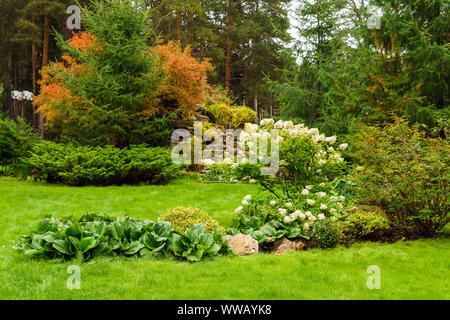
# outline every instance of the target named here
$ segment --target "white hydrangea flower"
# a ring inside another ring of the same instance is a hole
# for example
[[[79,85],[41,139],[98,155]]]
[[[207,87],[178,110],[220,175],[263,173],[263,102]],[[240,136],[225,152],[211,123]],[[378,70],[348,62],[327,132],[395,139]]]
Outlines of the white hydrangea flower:
[[[326,142],[332,145],[336,142],[337,138],[336,136],[332,136],[330,137],[326,137]]]
[[[276,201],[272,200],[271,202],[270,200],[270,205],[273,206],[277,205],[276,204]]]
[[[307,199],[307,203],[312,206],[313,205],[315,204],[315,201],[311,199]]]
[[[293,221],[291,217],[287,216],[285,216],[283,220],[285,223],[291,223]]]
[[[336,205],[338,209],[342,209],[343,207],[344,206],[340,203],[339,203]]]
[[[320,209],[321,210],[326,210],[328,208],[326,204],[321,204]]]
[[[290,121],[285,121],[283,125],[283,128],[286,129],[292,129],[294,127],[293,122],[289,120]]]
[[[303,214],[300,210],[296,210],[291,216],[295,218],[296,219],[302,215]]]
[[[316,217],[314,215],[310,215],[308,219],[309,219],[310,222],[312,222],[316,221]]]
[[[338,211],[334,208],[331,208],[330,211],[330,213],[335,213]]]
[[[308,217],[312,215],[313,214],[309,211],[307,211],[306,213],[305,211],[305,216],[309,216]]]
[[[290,202],[289,202],[284,205],[289,208],[290,208],[294,205]]]
[[[250,203],[246,200],[242,200],[241,204],[242,203],[243,205],[247,205]]]
[[[275,121],[274,128],[278,129],[282,129],[284,124],[282,120],[280,120],[276,122]]]
[[[316,136],[314,140],[316,142],[326,141],[325,140],[326,138],[324,134],[323,134]]]
[[[301,194],[304,195],[309,195],[309,190],[305,188],[305,189],[302,190]]]
[[[318,215],[318,219],[320,220],[324,220],[325,219],[325,215],[321,213],[321,214]]]
[[[322,166],[326,164],[326,160],[322,159],[321,158],[318,162],[319,166]]]
[[[348,144],[346,143],[341,144],[339,145],[339,149],[344,150],[346,150],[348,148]]]
[[[306,231],[308,231],[310,227],[308,223],[305,223],[303,226],[303,230]]]
[[[305,187],[307,190],[311,190],[312,186],[310,185],[308,185]]]
[[[308,130],[308,135],[313,136],[315,136],[319,134],[319,132],[318,128],[312,128]]]
[[[322,198],[326,196],[326,193],[324,192],[318,192],[317,195],[319,198]]]
[[[285,216],[287,212],[287,210],[283,208],[279,208],[278,211],[281,215]]]
[[[251,184],[255,184],[256,182],[256,180],[254,179],[250,179],[249,182]]]
[[[235,211],[236,214],[240,214],[242,212],[243,208],[242,206],[239,206]]]
[[[245,196],[244,199],[244,200],[249,201],[251,200],[251,195],[249,194]]]

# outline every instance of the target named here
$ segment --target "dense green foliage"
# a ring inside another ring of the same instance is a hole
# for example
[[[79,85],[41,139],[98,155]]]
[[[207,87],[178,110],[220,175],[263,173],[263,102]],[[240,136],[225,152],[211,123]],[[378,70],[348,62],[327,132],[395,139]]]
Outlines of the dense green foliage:
[[[321,220],[314,224],[312,231],[312,247],[316,246],[322,249],[328,249],[336,247],[338,244],[341,231],[335,224],[328,220],[323,221]]]
[[[349,214],[348,219],[350,227],[348,233],[356,239],[378,240],[382,238],[386,233],[390,227],[388,218],[383,211],[379,208],[371,206],[360,206],[355,206],[349,209]]]
[[[23,119],[19,117],[16,122],[6,117],[0,117],[0,165],[4,166],[17,163],[21,157],[26,156],[33,146],[39,139],[32,129]]]
[[[379,127],[364,128],[356,137],[360,138],[355,142],[357,149],[354,156],[359,159],[363,167],[358,167],[353,179],[357,186],[359,198],[366,203],[381,207],[386,213],[392,225],[398,235],[413,238],[434,236],[450,221],[449,208],[450,188],[449,156],[450,150],[447,141],[439,138],[428,138],[419,126],[409,127],[407,122],[403,119],[398,119],[393,123]]]
[[[137,221],[130,217],[115,219],[103,215],[93,214],[86,214],[78,220],[72,217],[57,219],[48,216],[40,222],[37,229],[28,236],[22,236],[16,247],[27,255],[37,257],[43,257],[48,259],[57,258],[69,258],[76,257],[86,261],[102,256],[114,255],[137,256],[171,254],[189,261],[199,261],[204,257],[230,253],[227,241],[218,230],[206,234],[204,225],[196,224],[182,233],[175,231],[168,221],[153,222],[148,220],[142,221]]]
[[[186,208],[178,206],[179,207],[169,209],[162,213],[158,220],[161,221],[167,221],[171,223],[174,229],[178,231],[183,232],[197,224],[203,224],[205,227],[205,231],[210,233],[217,229],[221,232],[224,231],[223,227],[215,220],[209,216],[206,212],[198,208],[194,207],[190,207]]]
[[[345,223],[347,216],[345,205],[347,201],[345,197],[339,194],[332,183],[324,184],[313,186],[308,186],[301,192],[280,198],[274,198],[266,195],[253,198],[248,194],[242,201],[241,205],[235,211],[237,218],[232,226],[228,231],[233,234],[240,233],[249,234],[261,243],[271,242],[284,236],[291,239],[301,238],[305,240],[310,240],[313,246],[317,246],[323,248],[334,247],[337,243],[340,232],[336,226],[340,223]],[[316,229],[313,228],[318,222],[322,222],[321,226]]]
[[[165,183],[178,174],[179,166],[173,164],[171,158],[169,149],[161,148],[149,148],[144,145],[121,149],[110,146],[98,147],[79,146],[70,144],[61,144],[47,141],[36,144],[30,155],[23,159],[19,168],[24,176],[34,175],[36,179],[52,182],[59,182],[71,185],[102,185],[127,183],[132,184],[143,182],[154,184]]]
[[[68,119],[63,118],[61,124],[62,128],[67,127],[64,131],[74,140],[95,145],[109,143],[115,146],[128,146],[132,135],[138,130],[145,130],[146,124],[140,115],[147,107],[142,101],[156,91],[156,86],[162,76],[161,71],[156,65],[155,58],[151,53],[149,43],[152,37],[149,21],[148,11],[142,9],[144,5],[142,1],[136,1],[134,5],[126,4],[119,0],[107,0],[103,1],[93,0],[90,6],[82,9],[83,24],[89,34],[95,37],[95,45],[90,48],[77,48],[65,42],[62,36],[58,35],[58,42],[64,52],[82,66],[82,70],[68,72],[64,70],[56,73],[62,79],[64,86],[75,100],[75,106],[66,105],[58,107],[64,112],[71,111]]]
[[[432,110],[445,109],[449,104],[448,86],[450,53],[448,42],[449,29],[449,4],[444,0],[419,1],[415,0],[389,1],[372,1],[368,3],[359,3],[337,0],[316,0],[300,4],[297,10],[298,32],[297,53],[301,59],[300,65],[284,69],[284,81],[269,82],[282,106],[281,115],[286,118],[300,118],[309,125],[317,126],[328,134],[352,133],[356,122],[377,123],[389,120],[393,114],[409,117],[412,123],[417,122],[426,124],[431,127],[435,125],[437,120]],[[379,18],[380,26],[369,25]]]

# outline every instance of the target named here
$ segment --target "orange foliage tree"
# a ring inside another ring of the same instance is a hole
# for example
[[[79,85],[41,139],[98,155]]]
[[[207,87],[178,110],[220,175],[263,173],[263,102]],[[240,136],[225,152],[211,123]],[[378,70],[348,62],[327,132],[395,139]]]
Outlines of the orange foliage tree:
[[[171,102],[175,102],[175,106],[177,106],[182,115],[186,117],[191,115],[197,111],[198,105],[202,103],[205,99],[204,92],[210,89],[207,83],[207,73],[214,70],[208,59],[200,62],[191,56],[191,48],[188,46],[183,50],[179,42],[171,41],[164,45],[159,45],[152,50],[157,56],[157,62],[165,73],[162,83],[158,86],[155,98],[152,103],[161,107],[170,108]]]

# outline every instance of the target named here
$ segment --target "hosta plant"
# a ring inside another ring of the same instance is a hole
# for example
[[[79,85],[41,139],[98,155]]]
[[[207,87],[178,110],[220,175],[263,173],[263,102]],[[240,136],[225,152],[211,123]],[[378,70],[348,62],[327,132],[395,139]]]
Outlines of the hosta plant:
[[[26,255],[50,259],[57,258],[69,259],[76,257],[86,261],[102,256],[115,256],[119,255],[140,257],[150,255],[170,255],[191,261],[198,261],[205,257],[221,254],[228,254],[230,250],[228,243],[219,230],[215,230],[211,233],[206,233],[204,225],[198,224],[183,232],[175,231],[170,223],[166,221],[153,222],[148,220],[138,221],[130,217],[114,219],[103,215],[88,214],[78,219],[71,217],[59,219],[48,216],[39,223],[38,228],[29,235],[22,236],[15,248]]]

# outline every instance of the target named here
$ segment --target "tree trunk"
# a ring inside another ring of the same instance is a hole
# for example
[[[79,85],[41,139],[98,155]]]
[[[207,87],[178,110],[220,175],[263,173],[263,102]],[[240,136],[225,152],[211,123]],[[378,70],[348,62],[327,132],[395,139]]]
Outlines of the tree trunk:
[[[48,10],[47,11],[48,6],[47,5],[45,9],[44,26],[43,47],[43,52],[42,67],[46,66],[48,62],[48,54],[49,40],[50,20]],[[39,117],[39,130],[41,138],[42,140],[44,137],[44,126],[45,120],[44,115],[40,114]]]
[[[231,33],[233,28],[232,9],[233,4],[233,0],[228,0],[227,18],[226,33],[226,54],[225,77],[225,85],[226,89],[230,90],[231,84],[231,68],[232,46],[232,40]]]
[[[33,95],[36,95],[36,81],[37,61],[37,51],[34,36],[33,34],[32,41],[32,89]],[[33,127],[36,128],[36,114],[34,105],[32,105],[33,111]],[[32,23],[35,24],[35,16],[33,16],[32,19]]]
[[[255,89],[253,103],[255,113],[256,111],[257,119],[259,119],[258,101],[258,100],[256,91]]]
[[[178,40],[181,43],[182,24],[181,13],[180,11],[176,11],[177,25],[177,34]]]

